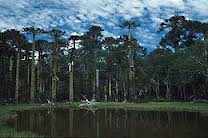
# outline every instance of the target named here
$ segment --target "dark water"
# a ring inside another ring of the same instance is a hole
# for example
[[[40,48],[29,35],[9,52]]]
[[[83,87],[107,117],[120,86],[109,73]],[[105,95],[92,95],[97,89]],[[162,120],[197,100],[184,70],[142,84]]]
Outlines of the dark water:
[[[153,111],[149,112],[145,111],[136,111],[114,110],[96,110],[94,114],[92,111],[82,110],[59,109],[51,110],[39,110],[19,112],[17,117],[9,122],[9,125],[16,128],[19,131],[31,131],[43,135],[47,136],[60,137],[78,137],[89,138],[93,137],[102,138],[208,138],[208,117],[199,113],[179,112],[159,112]]]

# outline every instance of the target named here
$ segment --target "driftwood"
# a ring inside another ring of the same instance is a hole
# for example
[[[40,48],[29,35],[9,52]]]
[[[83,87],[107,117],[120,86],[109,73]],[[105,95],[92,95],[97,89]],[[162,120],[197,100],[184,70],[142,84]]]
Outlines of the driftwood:
[[[96,99],[92,99],[90,102],[85,96],[83,96],[85,100],[82,100],[80,105],[79,106],[80,108],[84,108],[87,107],[85,108],[90,108],[94,107],[97,103],[95,100]]]
[[[48,106],[46,105],[54,106],[55,104],[55,103],[47,99],[46,98],[47,102],[48,103],[41,104],[41,106]]]
[[[94,100],[96,99],[92,99],[90,102],[85,96],[82,97],[86,100],[82,100],[80,106],[79,104],[79,108],[86,110],[88,111],[81,117],[83,117],[89,113],[89,111],[93,113],[94,116],[95,114],[95,110],[96,112],[97,108],[95,108],[95,105],[98,103]]]

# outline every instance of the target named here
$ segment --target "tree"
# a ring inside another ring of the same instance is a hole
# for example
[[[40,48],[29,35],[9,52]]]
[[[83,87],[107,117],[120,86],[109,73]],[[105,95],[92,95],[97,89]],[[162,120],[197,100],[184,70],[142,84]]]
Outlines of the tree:
[[[166,31],[166,32],[165,36],[161,39],[160,44],[160,46],[173,48],[175,53],[174,57],[175,59],[173,63],[175,63],[170,67],[175,71],[171,72],[173,73],[172,78],[176,88],[177,88],[177,94],[178,92],[181,98],[183,94],[183,99],[187,99],[186,86],[191,84],[192,89],[193,91],[193,95],[195,99],[199,98],[199,97],[195,89],[197,89],[194,87],[200,87],[201,91],[205,91],[205,85],[200,86],[199,84],[199,80],[206,80],[206,69],[206,58],[207,52],[206,47],[207,46],[203,47],[204,43],[202,38],[206,39],[206,35],[208,28],[208,24],[206,23],[201,22],[193,20],[186,20],[184,16],[174,16],[168,19],[167,19],[162,23],[159,31]],[[199,72],[204,72],[204,74],[202,73],[196,73]],[[206,84],[205,81],[201,84]],[[200,37],[202,33],[203,37]],[[202,56],[204,60],[202,62]],[[190,91],[189,94],[190,96]]]
[[[87,60],[86,64],[85,65],[87,69],[87,73],[90,73],[86,76],[91,75],[88,77],[90,77],[92,84],[92,97],[95,98],[99,99],[99,89],[96,80],[99,81],[96,78],[97,70],[98,72],[97,64],[99,64],[98,61],[99,61],[97,57],[97,53],[101,48],[101,43],[102,33],[103,29],[101,27],[97,26],[93,26],[91,27],[90,27],[88,32],[87,32],[82,36],[80,37],[81,41],[81,43],[79,43],[83,46],[83,50],[85,54],[85,56],[88,55],[86,60]]]
[[[31,102],[34,102],[35,96],[35,90],[36,92],[35,87],[35,43],[36,35],[41,33],[45,33],[45,31],[41,30],[43,29],[32,27],[28,28],[24,28],[23,31],[32,35],[32,58],[31,73],[31,85],[30,94],[30,98]]]
[[[21,35],[19,31],[12,29],[10,30],[8,30],[4,32],[8,39],[7,38],[7,43],[16,49],[17,54],[16,59],[16,74],[15,89],[15,99],[17,103],[19,101],[19,97],[20,83],[20,61],[21,47],[27,42],[26,38],[22,35]]]
[[[181,36],[184,35],[185,31],[184,30],[185,23],[186,21],[184,16],[174,16],[168,19],[165,19],[165,21],[159,25],[161,26],[159,30],[161,33],[161,31],[165,31],[166,29],[168,30],[169,28],[169,30],[163,38],[161,39],[160,44],[160,45],[165,46],[170,46],[174,48],[177,53],[180,49],[182,45],[180,45],[181,40]]]
[[[37,71],[37,90],[40,95],[43,95],[41,94],[45,91],[44,88],[44,83],[43,78],[44,78],[42,74],[43,74],[44,70],[43,72],[44,59],[45,55],[44,57],[43,52],[46,53],[47,51],[44,52],[44,51],[48,46],[49,45],[48,41],[44,40],[37,40],[36,43],[36,51],[38,51],[38,56]]]
[[[75,57],[76,43],[76,42],[79,38],[79,36],[77,35],[72,35],[70,38],[71,41],[72,39],[73,43],[73,47],[71,49],[71,56],[70,60],[68,64],[69,64],[69,102],[73,102],[74,100],[74,69],[73,69]]]
[[[205,35],[206,34],[206,30],[208,30],[208,24],[193,20],[186,20],[184,16],[173,16],[168,19],[165,19],[163,23],[160,24],[159,32],[166,32],[165,36],[161,39],[160,44],[162,46],[166,47],[170,47],[174,48],[175,52],[177,53],[186,48],[192,45],[197,37],[198,39],[197,34],[202,33]]]
[[[171,78],[171,71],[170,69],[172,65],[173,58],[172,51],[169,49],[167,49],[159,48],[150,53],[149,57],[152,63],[153,69],[151,73],[152,77],[151,79],[152,83],[161,83],[165,90],[165,94],[162,95],[165,95],[166,99],[171,100],[171,95],[172,97],[171,90],[171,85],[172,87]],[[158,94],[159,96],[159,93]]]
[[[115,63],[114,59],[113,54],[117,46],[119,41],[112,37],[106,37],[102,42],[103,46],[106,50],[105,55],[105,67],[104,65],[107,75],[106,73],[108,80],[107,79],[108,83],[108,99],[111,100],[112,98],[112,83],[114,71],[114,61]],[[107,97],[107,93],[105,93],[105,97]],[[116,88],[117,90],[117,87]]]
[[[202,90],[204,94],[207,93],[208,83],[208,42],[207,40],[203,41],[205,40],[201,41],[200,41],[191,46],[189,50],[188,51],[188,55],[187,57],[192,61],[191,64],[194,65],[195,65],[195,74],[199,74],[196,76],[204,76],[201,78],[203,81],[203,83],[201,83],[203,88],[202,89]]]
[[[2,99],[2,101],[6,99],[6,100],[10,100],[8,99],[13,97],[12,96],[11,94],[14,92],[13,83],[13,79],[14,77],[12,76],[13,72],[13,63],[15,55],[15,51],[14,46],[9,42],[11,41],[8,37],[8,33],[4,33],[7,31],[3,32],[0,32],[0,67],[1,65],[0,71],[0,75],[1,95],[0,99]],[[9,77],[7,77],[7,60],[9,57]],[[8,84],[11,87],[7,87]]]
[[[57,75],[58,64],[59,56],[59,48],[62,47],[66,46],[66,42],[64,40],[63,42],[62,36],[66,33],[62,31],[57,29],[53,29],[47,33],[51,36],[52,36],[53,40],[52,45],[52,63],[53,61],[52,70],[52,89],[51,87],[52,93],[51,91],[52,96],[53,97],[51,97],[53,101],[56,101],[57,89],[58,81],[59,79]]]
[[[131,31],[132,29],[136,29],[135,28],[140,26],[140,24],[135,22],[136,21],[125,21],[125,23],[124,21],[120,27],[125,28],[129,29],[128,30],[128,40],[129,46],[130,58],[129,63],[130,61],[129,68],[129,73],[130,89],[130,99],[131,101],[134,96],[134,94],[133,94],[135,91],[135,80],[134,82],[135,76],[135,69],[134,65],[135,63],[133,53],[134,52],[131,43],[132,45]]]

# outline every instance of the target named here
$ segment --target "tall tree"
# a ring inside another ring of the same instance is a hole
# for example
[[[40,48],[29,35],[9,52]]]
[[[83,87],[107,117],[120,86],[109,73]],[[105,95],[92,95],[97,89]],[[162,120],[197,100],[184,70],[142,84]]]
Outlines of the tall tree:
[[[130,88],[130,99],[131,101],[134,96],[134,94],[133,94],[135,91],[135,70],[134,63],[135,65],[134,57],[133,53],[134,53],[132,46],[132,42],[131,33],[132,29],[136,29],[135,28],[140,26],[140,24],[134,21],[127,21],[123,22],[120,26],[122,28],[127,28],[128,30],[128,40],[129,46],[130,58],[129,63],[130,61],[129,68],[129,72]]]
[[[57,89],[58,81],[59,79],[57,75],[58,68],[59,52],[60,49],[58,49],[62,46],[65,46],[66,44],[66,43],[62,38],[65,33],[65,32],[62,31],[57,29],[53,29],[47,33],[51,36],[52,36],[53,40],[52,45],[52,63],[53,61],[52,70],[52,86],[51,91],[52,97],[51,97],[53,101],[56,101]]]
[[[8,30],[4,32],[7,37],[7,44],[8,42],[10,46],[16,49],[17,54],[16,59],[16,74],[15,89],[15,101],[17,102],[19,101],[20,85],[20,59],[21,49],[24,44],[26,44],[27,40],[26,39],[23,35],[21,35],[19,31],[12,29],[10,30]]]
[[[43,29],[32,27],[28,27],[30,28],[24,28],[23,31],[32,35],[32,58],[31,73],[31,83],[30,94],[30,98],[31,102],[34,102],[35,98],[35,90],[36,92],[35,87],[35,43],[36,35],[41,33],[45,33],[45,31],[41,30]]]
[[[81,45],[85,47],[83,47],[84,52],[88,55],[86,66],[87,66],[88,72],[90,72],[91,76],[92,86],[92,97],[95,98],[99,99],[99,89],[97,85],[95,85],[99,83],[95,81],[97,80],[98,81],[96,78],[97,71],[99,71],[97,64],[99,63],[99,62],[97,54],[101,48],[101,43],[102,33],[103,29],[99,26],[93,26],[91,27],[90,27],[88,32],[87,32],[82,36],[80,37],[81,41]]]
[[[37,90],[40,95],[42,95],[42,93],[44,92],[43,75],[42,77],[43,72],[44,58],[44,57],[43,53],[46,53],[46,51],[44,52],[44,51],[49,44],[48,41],[44,40],[39,40],[37,41],[36,42],[36,49],[38,52],[38,56],[37,71],[37,83],[36,87],[37,85]]]
[[[102,42],[104,48],[105,48],[107,52],[105,54],[105,60],[106,64],[105,67],[107,75],[108,81],[107,79],[108,84],[106,84],[108,87],[108,100],[112,100],[112,86],[113,72],[114,60],[112,59],[115,59],[111,57],[113,57],[113,52],[115,48],[118,43],[118,42],[115,38],[111,37],[106,37]],[[107,93],[105,93],[106,96],[104,97],[107,97]]]
[[[69,102],[73,102],[74,100],[74,68],[73,68],[75,61],[75,54],[76,46],[76,42],[79,38],[79,36],[77,35],[73,35],[70,37],[70,41],[71,39],[73,43],[73,47],[71,48],[71,52],[70,56],[71,54],[70,60],[68,64],[69,64]]]
[[[165,99],[171,100],[171,95],[172,97],[171,90],[172,83],[171,80],[171,69],[170,69],[172,65],[173,58],[172,51],[170,49],[166,49],[161,48],[154,50],[150,55],[151,61],[152,59],[153,66],[153,70],[152,74],[153,76],[154,74],[153,79],[158,82],[158,78],[160,83],[161,81],[161,83],[165,90],[165,94],[162,94],[167,98]]]
[[[164,32],[166,33],[164,37],[161,39],[160,44],[162,46],[166,47],[170,47],[174,48],[175,52],[177,53],[187,47],[191,46],[198,37],[198,35],[196,34],[203,33],[205,37],[206,36],[206,32],[208,29],[208,24],[193,20],[185,20],[187,19],[183,16],[173,16],[168,19],[165,19],[163,23],[160,24],[159,32]]]

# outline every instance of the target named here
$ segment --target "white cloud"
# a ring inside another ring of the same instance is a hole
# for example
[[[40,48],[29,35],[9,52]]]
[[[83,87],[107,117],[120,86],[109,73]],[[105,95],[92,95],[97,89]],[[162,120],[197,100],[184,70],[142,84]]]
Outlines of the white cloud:
[[[187,5],[191,7],[192,11],[189,12],[191,12],[195,11],[195,12],[199,13],[199,14],[204,16],[208,16],[208,1],[206,0],[188,0]]]
[[[185,3],[184,2],[183,0],[145,0],[144,3],[144,5],[148,6],[146,7],[155,8],[160,8],[161,6],[170,7],[179,8],[183,8]]]

